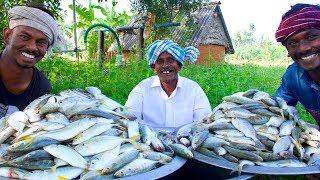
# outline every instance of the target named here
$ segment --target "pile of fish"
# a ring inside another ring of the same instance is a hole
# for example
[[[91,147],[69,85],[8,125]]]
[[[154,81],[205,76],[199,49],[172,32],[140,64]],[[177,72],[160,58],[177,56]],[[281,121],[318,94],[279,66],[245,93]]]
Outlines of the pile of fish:
[[[320,156],[320,132],[316,128],[300,119],[295,108],[288,105],[282,98],[276,97],[272,97],[267,93],[257,90],[252,89],[245,92],[239,92],[223,98],[223,102],[213,109],[212,113],[201,121],[203,122],[187,125],[179,129],[177,133],[177,140],[182,144],[210,157],[227,160],[238,164],[236,171],[241,172],[243,166],[247,165],[251,166],[256,165],[271,167],[304,167],[319,162]]]
[[[45,95],[37,99],[31,103],[22,111],[18,111],[1,119],[0,122],[0,176],[11,178],[32,179],[56,179],[60,178],[67,179],[79,178],[84,179],[95,177],[99,177],[110,176],[115,178],[133,175],[139,173],[149,171],[171,161],[174,154],[174,150],[179,152],[179,148],[174,144],[168,144],[163,141],[158,133],[145,125],[139,124],[135,117],[126,112],[123,106],[102,94],[98,88],[94,87],[88,87],[85,91],[80,89],[63,91],[56,95]]]

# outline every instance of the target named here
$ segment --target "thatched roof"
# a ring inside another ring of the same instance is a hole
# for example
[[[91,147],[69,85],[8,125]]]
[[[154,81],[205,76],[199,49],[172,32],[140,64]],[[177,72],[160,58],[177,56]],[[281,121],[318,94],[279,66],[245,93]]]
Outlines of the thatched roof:
[[[196,11],[192,13],[196,27],[187,40],[186,45],[192,45],[197,47],[198,45],[203,44],[207,45],[209,44],[218,45],[222,45],[226,47],[226,53],[234,53],[233,45],[223,18],[222,13],[220,7],[220,2],[214,2],[200,8]],[[120,41],[122,46],[124,50],[132,50],[137,43],[138,39],[137,33],[134,33],[134,31],[125,31],[120,37]],[[182,26],[178,27],[172,28],[172,39],[178,43],[186,40],[181,38],[183,38],[186,32],[186,28]],[[134,16],[126,27],[127,29],[141,27],[145,24],[147,19],[146,16],[143,16]]]

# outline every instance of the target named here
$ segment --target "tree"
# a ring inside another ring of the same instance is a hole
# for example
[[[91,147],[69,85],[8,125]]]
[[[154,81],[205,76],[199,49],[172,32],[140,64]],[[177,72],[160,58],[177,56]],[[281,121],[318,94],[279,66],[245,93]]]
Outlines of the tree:
[[[111,2],[111,9],[105,4],[102,3],[98,5],[94,4],[91,0],[89,0],[87,7],[79,4],[75,6],[75,11],[77,15],[77,21],[76,28],[83,29],[82,33],[93,24],[99,23],[108,25],[108,26],[113,28],[117,26],[123,26],[129,21],[130,17],[126,12],[122,12],[118,13],[115,11],[115,7],[119,1],[113,0]],[[96,32],[94,35],[94,31],[91,31],[88,37],[87,47],[88,53],[89,58],[93,58],[96,56],[98,36]],[[105,47],[109,47],[114,40],[114,38],[111,34],[107,32],[105,42]],[[73,25],[69,27],[69,31],[73,31]],[[69,9],[73,9],[73,5],[69,5]]]
[[[234,41],[236,45],[237,46],[241,46],[245,44],[252,44],[256,42],[255,35],[256,29],[254,24],[252,23],[250,23],[248,29],[245,29],[236,33],[236,35],[234,39]]]
[[[206,3],[210,1],[208,0],[187,0],[189,1],[183,0],[130,0],[131,5],[134,12],[143,13],[148,12],[153,13],[156,17],[156,23],[171,22],[176,18],[179,16],[190,16],[190,13],[194,11],[197,8],[204,3]]]
[[[206,3],[210,2],[210,0],[130,0],[131,6],[134,13],[144,14],[151,13],[155,16],[155,23],[164,23],[176,21],[181,21],[184,17],[185,19],[187,24],[192,24],[192,22],[191,13],[195,11],[198,7]],[[163,28],[164,29],[160,29],[155,32],[155,37],[160,38],[166,34],[168,30]]]
[[[3,28],[8,26],[8,24],[7,11],[14,6],[19,5],[43,5],[49,9],[54,15],[56,18],[60,18],[60,1],[58,0],[1,0],[0,3],[0,13],[2,16],[2,18],[0,20],[0,29],[2,30]],[[1,34],[0,39],[0,49],[3,49],[4,45],[3,41],[3,37]]]

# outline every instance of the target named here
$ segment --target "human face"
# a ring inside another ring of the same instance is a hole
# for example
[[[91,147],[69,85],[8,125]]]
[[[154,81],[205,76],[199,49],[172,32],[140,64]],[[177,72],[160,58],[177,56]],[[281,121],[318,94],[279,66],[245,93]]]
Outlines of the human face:
[[[317,69],[320,65],[320,30],[318,29],[312,28],[295,34],[288,39],[285,44],[288,51],[288,55],[304,69],[308,71],[311,71]]]
[[[6,45],[5,51],[7,52],[9,57],[13,60],[16,65],[23,68],[30,68],[34,66],[38,61],[42,59],[45,55],[49,45],[49,39],[45,36],[43,32],[31,27],[25,26],[18,26],[12,29],[6,28],[4,31],[4,37]]]
[[[173,81],[178,79],[178,75],[177,75],[181,68],[177,61],[174,59],[172,55],[166,52],[162,52],[164,53],[161,53],[154,65],[152,66],[155,72],[158,76],[161,82],[168,82]]]

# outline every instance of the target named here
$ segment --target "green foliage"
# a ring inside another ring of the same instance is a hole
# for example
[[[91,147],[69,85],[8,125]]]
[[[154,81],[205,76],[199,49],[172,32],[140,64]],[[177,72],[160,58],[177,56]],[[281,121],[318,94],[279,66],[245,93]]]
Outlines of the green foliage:
[[[124,104],[130,91],[142,80],[154,74],[144,61],[131,60],[129,65],[119,68],[110,63],[104,65],[108,70],[98,70],[95,65],[91,63],[81,63],[79,64],[59,58],[54,58],[43,61],[39,63],[40,70],[43,70],[48,77],[53,86],[53,92],[57,93],[64,89],[75,88],[83,88],[87,86],[96,86],[100,88],[104,94],[117,101]],[[286,67],[265,67],[250,65],[244,66],[232,65],[225,63],[220,64],[215,64],[209,67],[189,65],[184,66],[180,74],[193,80],[198,82],[207,95],[211,105],[214,107],[222,102],[222,97],[241,91],[245,91],[252,88],[261,90],[273,95],[280,84],[282,74],[285,72]],[[314,122],[312,117],[299,105],[298,108],[301,117],[309,122]]]
[[[105,24],[113,28],[117,26],[123,26],[129,21],[130,17],[126,12],[116,13],[115,8],[117,1],[113,0],[111,10],[107,6],[103,7],[102,5],[97,5],[93,4],[91,0],[90,1],[88,7],[77,4],[76,5],[75,9],[77,17],[77,25],[76,23],[77,28],[82,29],[83,34],[92,24],[99,23]],[[91,30],[88,38],[88,42],[87,47],[89,60],[90,59],[96,58],[98,35],[97,31]],[[111,33],[106,33],[105,42],[105,47],[109,47],[114,40],[115,40]],[[69,32],[71,33],[73,30],[73,26],[69,26]],[[70,9],[74,9],[72,4],[68,6]],[[101,14],[99,17],[99,13]]]
[[[1,0],[0,3],[0,13],[2,18],[0,20],[0,29],[2,33],[2,31],[3,29],[8,26],[8,24],[7,11],[11,8],[17,5],[37,5],[42,4],[49,9],[55,16],[55,17],[59,17],[60,15],[59,11],[62,10],[58,7],[60,7],[60,1],[58,0]],[[3,49],[4,47],[3,37],[1,33],[0,39],[0,49]]]
[[[187,1],[183,0],[130,0],[131,6],[133,11],[140,14],[145,14],[150,13],[154,15],[155,15],[155,23],[166,23],[175,21],[179,22],[184,19],[186,19],[187,23],[191,25],[192,23],[191,13],[195,11],[197,9],[202,5],[209,2],[209,0],[191,0]],[[167,37],[168,35],[169,30],[166,28],[160,28],[162,29],[157,29],[154,35],[155,35],[154,39],[160,39],[164,37]]]
[[[284,46],[268,39],[263,37],[263,36],[259,38],[256,38],[255,32],[255,28],[254,24],[250,24],[248,29],[243,30],[237,33],[233,39],[232,39],[235,50],[235,54],[232,55],[233,58],[243,60],[263,60],[270,61],[287,59],[287,52]]]

